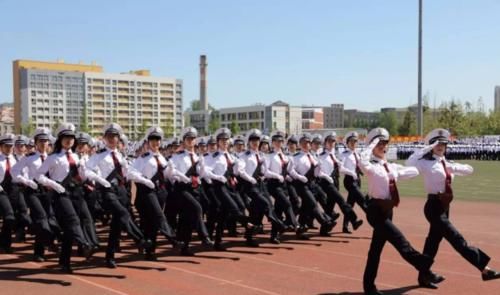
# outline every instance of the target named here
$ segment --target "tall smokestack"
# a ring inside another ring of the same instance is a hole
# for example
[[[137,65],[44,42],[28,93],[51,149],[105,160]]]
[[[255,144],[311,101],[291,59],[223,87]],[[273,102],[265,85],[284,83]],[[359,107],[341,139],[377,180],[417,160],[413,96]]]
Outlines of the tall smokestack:
[[[206,59],[206,55],[201,55],[200,58],[200,106],[202,110],[207,111],[208,109],[207,93],[206,80],[206,70],[207,66]]]

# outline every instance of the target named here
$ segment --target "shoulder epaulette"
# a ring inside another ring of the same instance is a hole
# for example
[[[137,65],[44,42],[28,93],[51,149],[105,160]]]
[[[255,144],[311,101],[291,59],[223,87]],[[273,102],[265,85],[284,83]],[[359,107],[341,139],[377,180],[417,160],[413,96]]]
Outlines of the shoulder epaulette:
[[[298,151],[300,152],[296,152],[293,156],[296,156],[300,154],[302,152]]]
[[[325,155],[326,153],[326,151],[324,151],[319,155]]]
[[[103,148],[99,150],[95,153],[99,154],[105,152],[106,150],[107,149]]]
[[[214,153],[213,156],[215,159],[220,153],[218,151]]]
[[[150,152],[146,152],[140,156],[142,157],[143,158],[144,158],[150,155]]]
[[[36,154],[36,152],[32,152],[27,154],[26,153],[26,157],[28,157],[32,156]]]
[[[204,153],[203,156],[205,157],[209,155],[209,153]]]
[[[183,150],[181,151],[179,151],[175,154],[182,154],[186,151]]]
[[[245,152],[245,155],[250,155],[251,154],[251,150],[250,152],[249,150]]]

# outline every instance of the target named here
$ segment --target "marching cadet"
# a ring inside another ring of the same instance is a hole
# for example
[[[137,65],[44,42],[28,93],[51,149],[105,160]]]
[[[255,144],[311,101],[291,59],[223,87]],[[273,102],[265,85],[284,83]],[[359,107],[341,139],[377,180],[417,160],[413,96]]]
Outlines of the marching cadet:
[[[360,156],[356,150],[358,143],[358,133],[353,131],[346,134],[344,142],[347,148],[342,154],[342,157],[340,167],[340,172],[345,175],[343,182],[345,189],[348,191],[347,202],[353,209],[355,204],[359,205],[363,211],[366,211],[365,197],[361,191],[361,177],[363,173],[360,166]],[[342,233],[351,233],[349,229],[349,220],[344,217]]]
[[[55,217],[52,202],[52,194],[47,191],[43,186],[39,186],[35,179],[38,170],[47,158],[48,144],[49,140],[50,130],[44,127],[35,129],[34,137],[36,152],[30,153],[17,162],[12,168],[12,173],[13,181],[24,186],[24,195],[30,210],[30,214],[32,219],[32,228],[35,235],[34,250],[34,261],[39,262],[45,261],[45,246],[51,246],[55,237],[59,236],[60,228]]]
[[[10,196],[17,222],[16,223],[16,242],[25,242],[25,232],[27,226],[28,228],[31,224],[31,218],[29,215],[28,206],[26,202],[25,197],[22,190],[19,188],[17,183],[12,183],[12,190]],[[26,155],[27,149],[27,145],[29,140],[26,136],[22,135],[15,136],[13,156],[16,162],[22,159]]]
[[[35,143],[33,139],[29,139],[28,144],[26,146],[26,151],[27,155],[29,153],[35,152]]]
[[[234,152],[238,157],[245,152],[246,148],[245,145],[245,140],[244,136],[240,135],[237,135],[234,139],[233,143],[234,151]]]
[[[221,206],[219,199],[216,197],[215,192],[212,185],[212,181],[206,173],[202,173],[201,177],[203,190],[206,195],[208,204],[207,203],[206,216],[206,224],[207,230],[209,234],[210,239],[212,239],[215,227]],[[213,157],[212,155],[217,151],[217,142],[214,136],[210,136],[207,140],[207,150],[203,157],[204,168],[207,167]]]
[[[77,213],[80,218],[83,232],[87,240],[91,246],[97,249],[99,246],[99,240],[96,231],[93,212],[94,212],[98,198],[98,194],[95,190],[95,184],[94,180],[97,175],[93,174],[89,177],[86,177],[86,179],[82,179],[83,183],[83,195],[76,204],[75,208]],[[88,134],[80,132],[75,136],[76,146],[75,150],[80,160],[79,166],[85,167],[89,159],[89,148],[88,146],[91,139]],[[82,251],[80,248],[79,250],[80,254]],[[87,176],[91,173],[88,171]]]
[[[404,259],[424,275],[421,276],[422,282],[428,283],[432,280],[429,269],[433,262],[432,258],[415,250],[399,229],[392,223],[393,208],[398,206],[400,201],[396,182],[401,179],[408,179],[418,175],[418,170],[413,167],[407,167],[396,164],[388,163],[386,159],[386,154],[390,137],[388,131],[383,128],[375,128],[368,133],[367,138],[367,142],[369,145],[366,150],[362,153],[360,161],[361,168],[368,178],[368,193],[370,198],[368,202],[367,213],[367,217],[368,221],[373,228],[373,232],[363,279],[363,285],[365,294],[383,294],[377,290],[375,283],[381,254],[384,246],[387,241],[393,245]]]
[[[301,135],[299,142],[301,150],[293,156],[293,164],[288,166],[288,173],[296,180],[295,185],[298,194],[302,201],[299,218],[299,222],[300,226],[297,230],[297,235],[299,239],[305,239],[309,238],[303,234],[306,232],[306,225],[315,219],[321,224],[320,235],[327,235],[335,225],[335,222],[331,220],[329,216],[320,211],[317,201],[313,193],[315,177],[315,170],[318,165],[318,162],[310,152],[311,143],[312,139],[310,134],[306,133]]]
[[[469,165],[456,163],[447,161],[445,157],[447,146],[450,140],[450,132],[444,129],[435,129],[428,134],[425,139],[427,146],[417,151],[407,160],[406,164],[417,168],[423,174],[424,180],[424,186],[428,196],[424,209],[425,216],[430,224],[429,232],[424,247],[423,253],[434,259],[437,253],[441,240],[444,238],[450,243],[457,252],[471,264],[481,271],[483,280],[490,280],[500,278],[500,273],[488,267],[490,261],[490,257],[480,249],[469,245],[464,238],[453,225],[449,219],[449,210],[450,204],[453,199],[452,183],[456,175],[461,176],[469,175],[473,173],[473,168]],[[439,274],[432,273],[432,282],[427,282],[422,280],[423,273],[419,273],[419,285],[430,288],[437,288],[436,284],[442,282],[445,278]]]
[[[267,135],[262,135],[261,138],[259,146],[259,151],[265,154],[268,154],[270,151],[270,137]]]
[[[287,176],[284,178],[287,182],[287,188],[290,199],[294,213],[298,215],[301,205],[301,201],[298,195],[295,186],[296,179],[295,181],[287,172]],[[291,135],[287,140],[287,149],[285,154],[288,158],[289,163],[288,163],[287,167],[293,166],[293,156],[297,151],[298,141],[298,137],[295,135]]]
[[[0,156],[0,205],[1,213],[3,216],[3,223],[0,235],[0,248],[6,253],[12,253],[11,243],[12,245],[12,231],[15,225],[16,220],[10,196],[12,183],[11,167],[15,164],[15,160],[12,154],[15,136],[10,133],[8,133],[0,136],[0,149],[2,153]]]
[[[264,174],[267,180],[267,185],[269,192],[275,199],[275,211],[278,217],[285,215],[285,223],[287,227],[287,230],[296,231],[298,226],[295,214],[292,207],[288,193],[286,180],[288,173],[289,158],[283,152],[282,148],[283,146],[285,133],[279,130],[274,132],[271,136],[273,151],[266,158],[266,170]],[[273,228],[272,230],[270,242],[274,244],[280,244],[280,232]]]
[[[326,213],[332,217],[334,205],[338,204],[346,220],[352,224],[355,231],[362,225],[363,221],[358,219],[357,216],[350,205],[344,200],[338,189],[338,182],[340,166],[339,160],[334,155],[335,150],[334,147],[336,139],[336,132],[331,132],[325,136],[324,147],[323,151],[319,156],[319,165],[316,171],[316,175],[319,179],[318,184],[327,195],[327,209]]]
[[[213,247],[213,243],[210,239],[206,226],[203,220],[203,211],[201,203],[202,199],[200,177],[204,169],[203,158],[198,156],[194,151],[194,145],[197,135],[197,130],[192,127],[188,127],[183,130],[181,134],[183,149],[171,157],[168,173],[177,177],[178,181],[174,184],[174,193],[180,197],[180,206],[181,210],[180,214],[179,231],[180,235],[179,240],[183,242],[184,244],[181,250],[181,255],[186,256],[190,256],[195,255],[189,251],[189,244],[192,238],[192,231],[196,230],[203,245]]]
[[[266,170],[265,155],[259,151],[260,139],[262,135],[261,131],[257,129],[251,129],[247,134],[247,141],[250,149],[240,156],[239,164],[237,170],[242,182],[241,184],[244,192],[251,200],[249,211],[251,224],[260,224],[262,220],[262,216],[266,216],[272,225],[272,234],[271,241],[285,230],[285,226],[276,214],[270,199],[264,195],[262,184]],[[252,246],[258,246],[258,244],[251,236],[247,236],[247,245]]]
[[[106,146],[90,158],[85,166],[99,176],[96,181],[98,183],[97,188],[100,191],[104,209],[112,214],[107,248],[106,253],[106,266],[110,268],[116,268],[115,253],[119,245],[121,231],[125,230],[136,243],[140,249],[148,250],[152,245],[151,241],[144,239],[144,235],[134,222],[127,207],[130,201],[126,186],[126,178],[128,167],[127,162],[118,150],[118,145],[120,136],[123,132],[121,127],[115,123],[111,123],[104,128],[104,139]]]
[[[29,140],[23,135],[17,135],[15,141],[14,154],[14,158],[18,161],[24,157],[27,152],[27,145]]]
[[[156,248],[157,232],[160,231],[175,247],[177,243],[174,232],[168,223],[162,209],[165,204],[167,197],[167,161],[159,152],[160,145],[163,138],[163,130],[159,127],[152,127],[147,130],[146,135],[147,143],[149,151],[136,159],[128,171],[127,178],[135,182],[137,190],[135,205],[140,214],[141,224],[146,239],[152,241],[152,246],[146,250],[145,259],[155,261],[156,257],[154,253]]]
[[[82,230],[80,219],[77,212],[77,208],[83,198],[82,180],[89,176],[86,172],[85,167],[79,165],[79,160],[77,155],[73,151],[75,143],[75,129],[74,125],[68,123],[64,123],[57,129],[57,139],[54,145],[54,151],[42,164],[37,173],[36,180],[41,184],[54,190],[54,210],[59,223],[62,229],[62,242],[59,263],[63,272],[68,273],[72,273],[70,262],[73,242],[76,241],[78,245],[82,249],[84,256],[88,259],[95,250],[86,238]]]
[[[231,131],[226,128],[221,128],[216,131],[215,136],[217,143],[218,151],[213,154],[211,159],[205,163],[205,173],[212,181],[215,194],[220,203],[219,217],[217,223],[214,248],[219,251],[224,251],[225,249],[222,244],[222,236],[225,224],[236,220],[242,224],[246,229],[246,233],[247,237],[251,235],[254,230],[254,226],[248,222],[248,218],[238,204],[236,187],[237,183],[234,167],[238,159],[228,151],[229,145],[229,140],[231,136]]]

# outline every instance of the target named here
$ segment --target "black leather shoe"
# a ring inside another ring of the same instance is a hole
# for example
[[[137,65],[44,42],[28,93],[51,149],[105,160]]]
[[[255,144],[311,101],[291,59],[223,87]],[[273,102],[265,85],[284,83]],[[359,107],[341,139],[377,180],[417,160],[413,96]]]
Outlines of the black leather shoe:
[[[331,217],[332,219],[332,221],[336,221],[340,216],[340,213],[333,213]]]
[[[320,229],[320,235],[323,236],[329,236],[329,234],[333,228],[336,224],[336,222],[332,221],[331,221],[323,224]]]
[[[113,269],[117,268],[117,265],[114,259],[106,259],[106,267]]]
[[[148,250],[152,247],[152,243],[151,240],[150,240],[143,239],[138,242],[139,251],[140,250]]]
[[[482,280],[485,281],[492,280],[500,278],[500,273],[492,269],[489,269],[486,273],[482,273]]]
[[[271,237],[270,239],[270,243],[273,244],[279,245],[281,243],[278,237]]]
[[[155,254],[153,253],[147,253],[144,255],[144,259],[148,261],[157,261],[157,258]]]
[[[363,224],[363,220],[356,220],[358,221],[354,221],[352,224],[353,228],[355,231]]]
[[[192,252],[191,252],[189,248],[185,247],[181,249],[180,255],[182,256],[186,256],[191,257],[196,255]]]
[[[352,234],[352,233],[349,229],[348,227],[343,227],[342,232],[345,234]]]
[[[226,247],[221,244],[223,243],[219,242],[215,242],[214,245],[214,250],[217,251],[227,251]]]
[[[91,258],[95,251],[94,247],[88,244],[82,244],[81,246],[81,250],[84,257],[88,260]]]
[[[251,247],[259,247],[259,243],[255,240],[250,238],[251,239],[246,239],[246,243],[245,241],[246,246]]]
[[[432,272],[425,272],[427,273],[420,272],[418,278],[418,282],[420,287],[431,289],[438,289],[438,287],[433,281],[433,277],[431,273]]]
[[[202,238],[201,242],[203,246],[209,247],[213,247],[214,246],[214,242],[209,238],[207,237],[203,239]]]
[[[431,274],[431,278],[433,283],[438,284],[444,281],[445,279],[445,277],[441,275],[435,273],[431,271],[430,274]]]
[[[68,274],[72,274],[73,272],[73,271],[70,265],[63,265],[62,267],[61,265],[60,271],[63,273]]]

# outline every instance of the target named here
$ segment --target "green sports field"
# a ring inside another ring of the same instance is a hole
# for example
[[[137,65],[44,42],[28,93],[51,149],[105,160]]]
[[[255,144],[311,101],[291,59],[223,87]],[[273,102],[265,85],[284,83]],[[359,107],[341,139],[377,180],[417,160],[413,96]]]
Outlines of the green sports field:
[[[459,162],[473,166],[474,170],[473,174],[469,176],[456,176],[453,183],[454,194],[456,199],[475,201],[496,202],[500,202],[500,161],[464,161]],[[398,187],[401,196],[420,197],[426,197],[423,186],[423,179],[421,175],[413,179],[398,182]],[[362,185],[363,192],[367,191],[366,186]],[[364,183],[366,185],[366,179],[363,179]],[[342,192],[345,193],[345,189],[342,188]],[[397,161],[402,163],[403,161]]]

